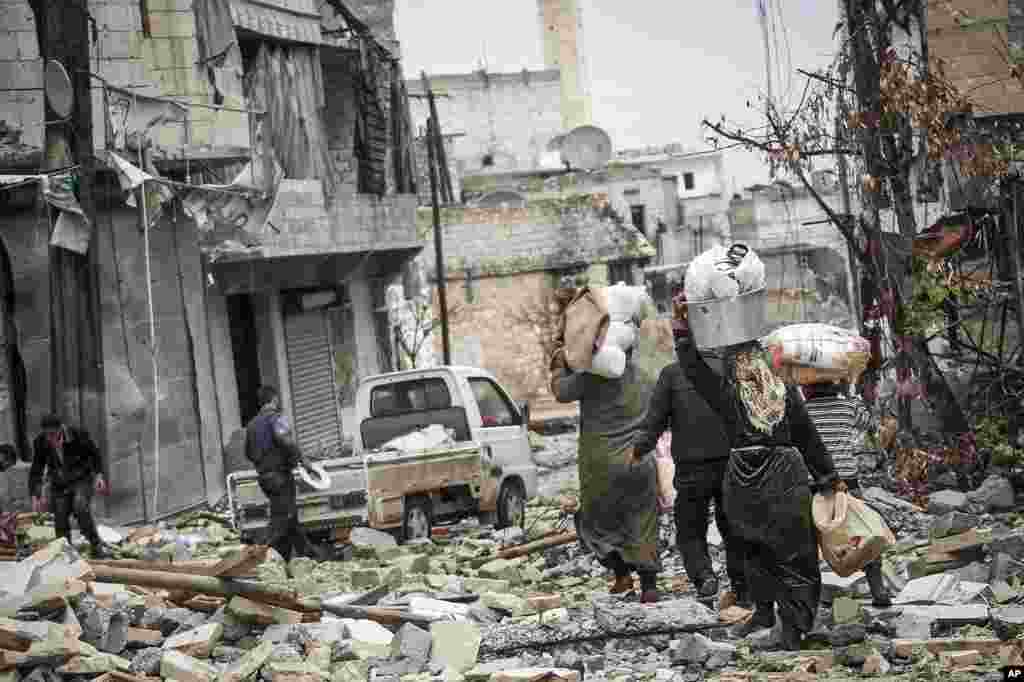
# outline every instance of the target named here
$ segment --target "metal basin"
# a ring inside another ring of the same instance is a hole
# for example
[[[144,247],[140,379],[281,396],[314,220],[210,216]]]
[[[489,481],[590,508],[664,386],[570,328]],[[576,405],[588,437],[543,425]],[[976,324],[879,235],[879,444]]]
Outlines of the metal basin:
[[[701,348],[713,348],[729,346],[744,343],[761,338],[766,330],[766,287],[741,294],[733,298],[687,302],[689,327],[697,346]]]

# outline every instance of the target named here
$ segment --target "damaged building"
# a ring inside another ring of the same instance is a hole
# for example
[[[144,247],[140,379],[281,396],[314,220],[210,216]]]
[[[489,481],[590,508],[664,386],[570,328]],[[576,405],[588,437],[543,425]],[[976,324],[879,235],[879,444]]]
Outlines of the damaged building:
[[[146,4],[130,0],[89,0],[65,6],[38,0],[5,3],[1,41],[17,47],[0,55],[0,261],[6,355],[0,368],[0,442],[13,444],[24,460],[41,416],[51,410],[88,429],[100,444],[113,493],[97,502],[97,512],[119,523],[150,520],[223,498],[226,472],[248,465],[239,454],[240,427],[257,412],[256,391],[261,383],[277,384],[304,451],[337,452],[352,431],[354,391],[360,377],[391,369],[394,344],[385,293],[422,246],[416,230],[416,173],[409,113],[390,2],[289,0],[176,0]],[[0,474],[0,494],[7,508],[25,504],[27,463]]]

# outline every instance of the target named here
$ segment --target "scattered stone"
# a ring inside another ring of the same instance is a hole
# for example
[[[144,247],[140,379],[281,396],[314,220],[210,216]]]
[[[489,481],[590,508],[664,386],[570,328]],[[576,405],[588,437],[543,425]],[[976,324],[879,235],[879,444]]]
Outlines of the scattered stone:
[[[464,672],[473,668],[476,664],[482,640],[480,629],[476,624],[467,622],[438,622],[431,625],[432,646],[431,651],[431,663],[446,668],[451,668],[460,672]]]
[[[159,672],[162,677],[182,682],[213,682],[217,677],[218,671],[212,666],[176,650],[165,650],[161,659]]]
[[[707,607],[693,599],[684,599],[668,600],[648,605],[626,602],[611,597],[593,599],[593,608],[596,621],[605,631],[624,634],[649,632],[669,629],[685,625],[712,624],[718,621],[714,613]]]
[[[845,624],[859,621],[861,617],[861,606],[859,602],[853,599],[846,597],[842,597],[834,600],[832,605],[833,613],[833,621],[837,624]]]
[[[302,622],[302,613],[253,601],[243,597],[236,596],[227,604],[227,612],[240,622],[256,624],[265,626],[273,624],[296,624]]]
[[[987,511],[996,511],[1009,510],[1015,508],[1015,493],[1012,483],[1004,477],[993,475],[986,478],[980,487],[968,494],[968,499],[972,502],[981,506]]]
[[[1024,606],[1010,606],[995,609],[991,611],[991,621],[993,629],[998,637],[1003,640],[1008,640],[1015,639],[1024,635]]]
[[[527,615],[536,611],[536,609],[530,607],[525,599],[509,593],[492,593],[488,592],[480,595],[480,603],[489,608],[505,612],[513,616]]]
[[[431,633],[408,622],[399,629],[391,643],[391,657],[401,658],[402,657],[424,662],[429,661],[432,641]]]
[[[538,679],[553,682],[577,682],[581,679],[578,671],[569,669],[551,668],[526,668],[528,669],[508,670],[494,673],[490,678],[491,682],[531,682]]]
[[[866,675],[887,675],[890,671],[892,667],[888,660],[880,654],[876,652],[866,656],[861,672]]]
[[[838,625],[831,630],[829,638],[833,647],[844,647],[859,643],[864,641],[866,637],[866,626],[860,623],[844,623],[846,624]]]
[[[133,674],[145,676],[157,676],[160,674],[164,650],[161,648],[148,648],[138,651],[131,662],[130,670]]]
[[[967,651],[945,652],[940,655],[940,658],[947,668],[952,669],[975,665],[980,662],[981,657],[978,651],[969,650]]]
[[[162,647],[166,650],[174,650],[192,657],[205,658],[210,656],[214,647],[221,642],[224,627],[218,623],[211,623],[174,636],[168,639]]]
[[[365,660],[371,658],[385,658],[390,654],[392,641],[395,635],[381,625],[375,622],[367,620],[350,620],[345,622],[348,628],[352,652],[358,659]]]
[[[970,502],[966,494],[955,490],[941,490],[930,495],[928,502],[928,512],[934,514],[944,514],[955,511],[965,510]]]
[[[728,664],[735,654],[737,649],[731,644],[714,641],[698,633],[689,633],[683,635],[680,639],[672,641],[669,646],[669,655],[672,663],[680,663],[704,665],[713,668],[721,668]],[[713,657],[714,665],[710,664]]]
[[[975,515],[954,511],[942,515],[934,519],[931,526],[930,535],[932,539],[937,539],[965,532],[980,525],[980,519]]]

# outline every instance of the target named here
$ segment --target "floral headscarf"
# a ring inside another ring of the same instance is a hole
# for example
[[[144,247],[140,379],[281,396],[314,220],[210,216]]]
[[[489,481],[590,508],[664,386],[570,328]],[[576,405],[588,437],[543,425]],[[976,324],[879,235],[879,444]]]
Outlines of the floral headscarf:
[[[785,416],[787,392],[785,384],[773,371],[764,353],[759,346],[738,351],[733,358],[733,378],[735,382],[738,397],[745,410],[748,421],[753,428],[764,434],[771,434]]]

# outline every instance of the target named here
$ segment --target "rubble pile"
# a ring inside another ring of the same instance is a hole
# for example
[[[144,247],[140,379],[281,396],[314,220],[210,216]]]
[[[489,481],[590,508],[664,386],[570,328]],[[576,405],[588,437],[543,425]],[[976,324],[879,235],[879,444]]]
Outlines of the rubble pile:
[[[168,525],[100,530],[116,554],[109,560],[87,560],[64,540],[55,540],[46,515],[21,514],[7,525],[16,530],[20,554],[0,556],[0,682],[53,682],[57,680],[231,682],[494,680],[792,680],[872,676],[884,679],[905,673],[953,679],[1000,679],[999,666],[1022,662],[1024,645],[1024,516],[1009,509],[999,483],[987,483],[982,492],[935,491],[924,510],[873,484],[864,494],[901,539],[885,554],[884,573],[894,596],[892,608],[872,608],[864,574],[842,578],[826,569],[820,616],[800,655],[763,652],[732,636],[730,626],[749,614],[741,609],[697,602],[675,550],[671,513],[662,519],[662,603],[639,605],[635,595],[610,596],[608,573],[573,543],[514,558],[498,558],[501,548],[561,532],[567,526],[556,493],[573,483],[568,476],[528,506],[525,527],[497,530],[473,520],[436,529],[433,539],[400,545],[392,535],[366,528],[354,528],[337,561],[292,560],[288,579],[282,559],[266,547],[241,545],[224,516],[213,512],[191,513]],[[715,567],[725,581],[722,539],[713,525],[708,535]]]

